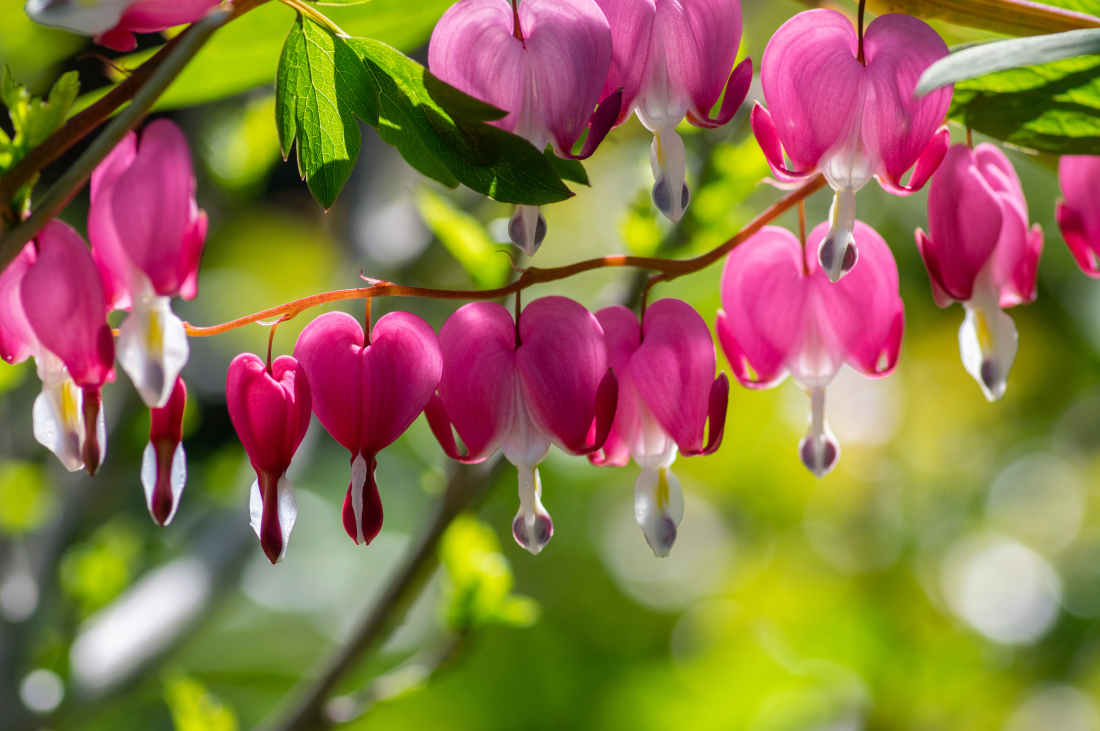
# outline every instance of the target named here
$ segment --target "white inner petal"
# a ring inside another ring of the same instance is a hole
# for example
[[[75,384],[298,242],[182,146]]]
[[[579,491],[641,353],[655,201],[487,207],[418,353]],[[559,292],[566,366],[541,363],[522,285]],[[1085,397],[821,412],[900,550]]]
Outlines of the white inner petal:
[[[682,491],[678,478],[666,467],[647,467],[642,470],[635,484],[634,501],[635,518],[645,537],[648,544],[657,556],[663,557],[668,555],[676,538],[679,526],[683,518],[684,506]]]
[[[143,292],[141,296],[135,297],[132,311],[122,323],[117,345],[118,359],[124,371],[128,374],[145,403],[151,408],[163,407],[169,399],[176,379],[186,363],[189,355],[189,347],[183,323],[170,309],[170,299]]]
[[[117,25],[122,15],[129,6],[134,4],[137,0],[28,0],[26,4],[26,12],[35,21],[41,24],[63,28],[84,35],[97,35],[110,29]]]
[[[55,454],[69,472],[83,469],[83,444],[85,434],[83,408],[83,392],[72,380],[61,361],[47,350],[41,347],[35,355],[38,374],[42,381],[42,390],[32,406],[33,432],[36,440]],[[101,439],[101,454],[105,447],[105,427],[97,422],[97,430]],[[99,409],[99,421],[103,418],[102,409]]]

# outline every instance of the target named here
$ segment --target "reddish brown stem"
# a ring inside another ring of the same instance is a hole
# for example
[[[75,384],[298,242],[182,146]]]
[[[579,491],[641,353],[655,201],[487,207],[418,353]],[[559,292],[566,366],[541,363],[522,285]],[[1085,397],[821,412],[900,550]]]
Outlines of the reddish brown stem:
[[[533,285],[555,281],[593,270],[614,267],[634,267],[659,272],[650,281],[647,289],[658,283],[699,271],[722,259],[730,251],[777,217],[825,186],[824,178],[818,175],[775,203],[723,244],[697,257],[682,260],[622,255],[618,254],[584,260],[559,267],[526,269],[517,280],[506,286],[487,290],[451,290],[406,286],[383,282],[366,287],[331,291],[309,296],[238,318],[221,324],[203,327],[185,323],[187,334],[196,337],[212,336],[263,320],[275,317],[290,319],[303,311],[323,304],[345,300],[378,297],[416,297],[453,300],[491,300],[517,293]]]
[[[865,66],[866,64],[864,52],[864,21],[866,0],[860,0],[858,8],[858,48],[857,59],[859,63]]]

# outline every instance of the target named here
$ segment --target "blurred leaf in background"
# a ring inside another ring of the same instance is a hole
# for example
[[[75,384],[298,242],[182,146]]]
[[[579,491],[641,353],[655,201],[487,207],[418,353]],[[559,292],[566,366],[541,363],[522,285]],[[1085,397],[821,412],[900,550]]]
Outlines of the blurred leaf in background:
[[[500,287],[506,282],[510,269],[510,251],[497,245],[478,219],[460,210],[447,199],[425,188],[420,191],[417,199],[419,211],[428,227],[440,242],[469,275],[476,287],[486,289]]]
[[[238,727],[237,719],[232,710],[211,693],[199,682],[186,676],[176,675],[165,679],[164,698],[170,709],[176,731],[237,731]]]

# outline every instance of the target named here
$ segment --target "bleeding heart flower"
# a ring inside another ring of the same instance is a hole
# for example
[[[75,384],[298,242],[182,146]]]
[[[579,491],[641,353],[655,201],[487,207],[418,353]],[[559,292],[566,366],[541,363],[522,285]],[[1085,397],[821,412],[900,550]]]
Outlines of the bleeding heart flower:
[[[603,330],[594,316],[574,300],[555,296],[533,300],[520,315],[518,328],[508,310],[496,303],[476,302],[463,306],[448,319],[439,333],[444,369],[438,392],[425,411],[434,434],[449,457],[468,463],[483,461],[499,448],[518,471],[520,508],[511,526],[517,543],[537,555],[553,536],[553,522],[541,502],[541,485],[537,465],[543,460],[552,442],[571,454],[590,454],[603,446],[614,417],[617,391],[615,376],[609,371]],[[452,425],[467,448],[461,455],[452,432]]]
[[[1056,205],[1056,218],[1063,237],[1082,271],[1090,277],[1100,278],[1100,209],[1097,205],[1097,191],[1100,187],[1100,157],[1068,155],[1060,157],[1058,173],[1064,200]]]
[[[163,526],[168,525],[174,517],[187,476],[186,457],[182,443],[182,425],[186,401],[186,388],[182,378],[177,378],[168,401],[164,407],[150,409],[150,439],[143,452],[141,479],[149,511],[155,522]]]
[[[818,9],[801,12],[782,25],[768,43],[761,63],[761,78],[767,109],[757,106],[752,113],[752,128],[777,180],[793,183],[821,172],[836,193],[830,217],[831,227],[818,253],[820,263],[834,283],[855,265],[858,252],[852,248],[856,211],[855,194],[874,176],[889,193],[905,195],[920,189],[938,166],[950,143],[949,132],[942,125],[952,96],[951,87],[942,87],[918,99],[913,92],[923,70],[948,52],[943,40],[923,21],[905,14],[881,15],[867,26],[860,59],[858,34],[848,19],[834,10]],[[907,185],[900,178],[915,165]]]
[[[356,319],[345,313],[335,312],[318,316],[300,334],[294,351],[313,384],[313,410],[329,434],[351,452],[351,480],[343,507],[343,523],[348,534],[358,544],[369,544],[381,530],[383,510],[374,474],[377,454],[401,435],[424,409],[440,380],[442,362],[437,337],[431,327],[415,314],[394,311],[380,318],[371,330],[369,342],[365,342],[363,329]]]
[[[134,33],[151,33],[198,20],[211,8],[218,4],[221,0],[27,0],[26,11],[31,18],[41,24],[63,28],[78,34],[94,36],[98,43],[117,51],[130,51],[136,48]]]
[[[99,276],[87,247],[79,235],[68,226],[55,220],[47,224],[36,239],[37,253],[33,258],[24,251],[13,267],[27,266],[18,281],[19,303],[15,304],[10,293],[6,297],[8,306],[22,310],[23,324],[17,314],[10,320],[18,331],[28,326],[16,340],[23,340],[15,355],[34,354],[43,389],[33,406],[34,433],[37,440],[56,454],[67,468],[74,471],[83,467],[93,475],[105,456],[106,434],[101,405],[101,387],[113,378],[114,340],[106,321],[107,309]],[[34,344],[27,342],[28,333],[33,333]]]
[[[631,455],[642,470],[635,486],[635,517],[655,555],[667,556],[674,542],[683,513],[683,498],[679,482],[670,469],[678,450],[686,456],[713,453],[721,444],[728,401],[729,383],[724,373],[714,378],[716,358],[712,338],[704,320],[687,303],[676,299],[663,299],[647,307],[642,325],[628,308],[613,305],[595,314],[605,333],[610,366],[618,378],[618,402],[613,426],[602,449],[588,457],[595,464],[625,465]],[[704,432],[709,417],[710,437],[704,445]]]
[[[207,217],[195,204],[195,182],[188,146],[183,133],[170,121],[162,119],[150,123],[143,131],[139,145],[137,134],[129,133],[94,171],[91,180],[91,203],[88,222],[92,251],[112,308],[131,311],[121,325],[118,344],[119,360],[148,407],[164,407],[190,352],[182,322],[170,309],[170,297],[178,295],[190,300],[197,294],[197,271],[207,229]]]
[[[250,491],[251,526],[258,536],[264,553],[273,564],[283,558],[297,515],[297,507],[291,484],[285,474],[309,426],[311,411],[311,396],[307,373],[293,357],[280,356],[269,367],[257,355],[246,353],[236,356],[229,366],[226,383],[227,405],[231,421],[257,475]]]
[[[541,150],[550,142],[560,157],[579,159],[591,156],[619,115],[621,95],[613,92],[595,110],[611,59],[611,33],[606,17],[593,0],[524,0],[515,5],[506,0],[459,0],[442,16],[431,36],[428,56],[431,72],[458,89],[509,112],[493,124],[522,137]],[[531,256],[545,237],[546,225],[537,206],[519,205],[512,217],[508,231],[513,242]],[[573,155],[572,149],[587,128],[589,133],[581,154]]]
[[[654,134],[651,150],[651,162],[655,179],[652,198],[663,214],[673,221],[679,221],[691,197],[685,181],[686,157],[683,142],[674,129],[686,117],[694,125],[710,129],[728,123],[744,100],[752,80],[752,62],[748,59],[734,67],[741,36],[741,8],[738,0],[596,0],[608,18],[612,33],[613,57],[604,89],[605,94],[622,87],[623,95],[619,123],[635,111],[643,125]],[[711,111],[726,90],[718,116],[712,118]]]
[[[871,377],[888,375],[896,364],[904,326],[903,304],[899,295],[897,266],[888,246],[872,228],[856,220],[853,236],[862,252],[861,266],[839,283],[832,284],[811,253],[827,234],[827,224],[818,225],[810,235],[805,253],[795,236],[784,228],[766,227],[729,253],[722,278],[722,310],[718,312],[716,332],[737,379],[749,388],[766,388],[778,384],[788,373],[811,397],[810,429],[798,447],[801,460],[815,475],[822,476],[833,467],[840,450],[824,420],[825,390],[844,363]]]
[[[1017,175],[1010,162],[998,148],[985,142],[972,150],[965,145],[952,146],[929,187],[929,235],[918,229],[915,241],[927,268],[937,304],[944,308],[954,301],[962,302],[967,314],[959,333],[960,354],[966,371],[976,379],[990,402],[1004,395],[1007,377],[1016,354],[1018,338],[1014,323],[1002,309],[1034,300],[1038,262],[1043,246],[1043,233],[1037,224],[1029,230],[1027,206]]]

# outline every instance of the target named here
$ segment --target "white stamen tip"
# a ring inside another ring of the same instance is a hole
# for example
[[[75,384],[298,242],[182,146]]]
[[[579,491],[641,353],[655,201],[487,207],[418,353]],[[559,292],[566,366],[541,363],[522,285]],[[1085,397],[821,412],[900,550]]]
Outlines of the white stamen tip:
[[[657,557],[667,557],[678,535],[678,527],[683,518],[684,508],[682,491],[679,481],[668,467],[644,467],[635,484],[634,503],[635,518],[648,544]]]
[[[518,466],[520,507],[512,523],[513,536],[517,543],[533,555],[538,555],[551,540],[554,530],[553,521],[541,502],[541,484],[537,467]]]

